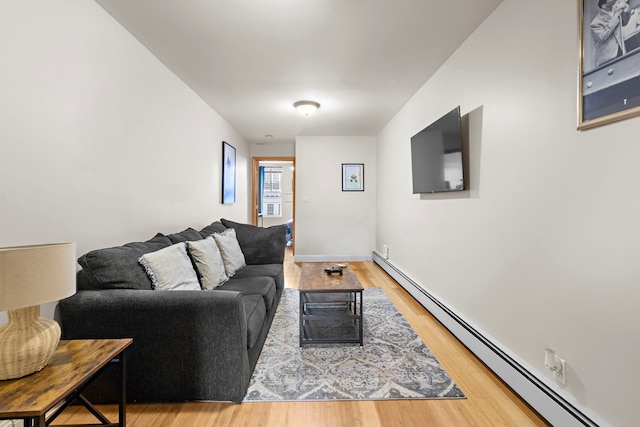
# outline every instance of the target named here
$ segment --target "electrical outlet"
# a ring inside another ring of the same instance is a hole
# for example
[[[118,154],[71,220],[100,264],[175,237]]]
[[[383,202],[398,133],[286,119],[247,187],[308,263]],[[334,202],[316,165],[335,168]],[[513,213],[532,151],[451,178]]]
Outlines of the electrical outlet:
[[[389,257],[389,247],[385,244],[383,244],[383,257],[386,259],[390,258]]]
[[[554,372],[554,375],[557,382],[564,386],[566,386],[566,363],[564,359],[556,358],[556,362],[557,362],[561,368]]]
[[[566,362],[562,359],[556,355],[555,350],[546,347],[545,352],[545,359],[544,363],[546,368],[552,371],[553,375],[557,382],[566,387],[566,378],[567,374],[566,369]]]

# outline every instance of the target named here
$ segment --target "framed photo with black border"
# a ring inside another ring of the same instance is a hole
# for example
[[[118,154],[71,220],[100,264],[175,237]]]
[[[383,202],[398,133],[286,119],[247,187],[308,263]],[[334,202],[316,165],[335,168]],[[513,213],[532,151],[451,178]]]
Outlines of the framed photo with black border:
[[[640,86],[638,82],[640,75],[640,0],[578,0],[579,16],[579,88],[578,129],[583,130],[634,117],[640,115]]]
[[[222,204],[234,204],[236,200],[236,149],[223,140],[222,145]]]
[[[342,191],[364,191],[364,164],[360,163],[342,163]]]

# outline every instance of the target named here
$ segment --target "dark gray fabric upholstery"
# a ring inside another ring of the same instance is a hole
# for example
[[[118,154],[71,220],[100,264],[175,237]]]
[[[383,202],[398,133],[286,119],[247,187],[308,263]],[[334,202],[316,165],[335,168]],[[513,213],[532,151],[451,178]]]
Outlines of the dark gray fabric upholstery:
[[[187,228],[181,232],[167,235],[172,244],[189,241],[195,241],[203,239],[199,232],[192,228]]]
[[[137,262],[140,255],[160,249],[149,247],[155,245],[166,247],[172,243],[167,236],[159,235],[145,244],[128,244],[126,249],[102,250],[100,267],[111,272],[108,278],[117,285],[138,280],[149,290],[139,290],[143,285],[136,282],[139,289],[96,289],[92,283],[94,270],[78,272],[78,293],[61,301],[59,305],[63,339],[102,338],[133,338],[133,345],[126,350],[127,364],[127,401],[155,402],[208,400],[241,402],[268,332],[284,287],[284,270],[282,264],[248,265],[242,269],[222,288],[204,291],[150,291],[151,284],[146,275],[133,277],[127,269],[135,269],[132,262],[125,263],[113,254],[125,253],[128,262],[135,258],[135,268],[141,268]],[[108,368],[84,393],[93,403],[117,402],[118,373]],[[284,239],[281,249],[270,243],[262,247],[265,259],[281,259],[280,252],[284,253]],[[97,265],[88,254],[80,258],[89,258],[88,269]],[[115,258],[119,268],[107,265],[110,258]],[[245,238],[250,234],[246,229]]]
[[[170,246],[171,242],[165,235],[158,233],[155,237],[145,242],[134,242],[116,247],[94,250],[80,257],[78,261],[84,272],[86,280],[82,284],[92,289],[151,289],[151,282],[144,269],[138,262],[139,256]]]
[[[247,348],[251,348],[256,342],[263,324],[264,324],[266,317],[266,310],[264,300],[261,295],[250,294],[244,296],[243,300],[244,304],[245,316],[247,324]]]
[[[242,224],[231,221],[225,219],[221,219],[222,224],[228,228],[235,228],[237,239],[244,255],[247,264],[282,264],[284,261],[284,255],[286,244],[286,224],[263,228],[247,224]]]
[[[200,231],[202,238],[205,238],[215,233],[220,233],[227,229],[220,221],[216,221],[211,224],[205,227],[201,230]]]
[[[77,271],[76,280],[76,287],[78,291],[83,290],[96,290],[95,288],[90,282],[85,270],[84,269]],[[151,289],[151,285],[150,283],[150,287]]]
[[[244,299],[241,293],[229,291],[172,291],[103,290],[99,291],[83,291],[60,302],[63,339],[133,337],[133,344],[127,351],[127,400],[132,401],[179,401],[202,400],[242,401],[250,376],[247,348],[247,326]],[[107,394],[116,389],[117,377],[102,375],[102,380],[91,387],[86,396],[98,402],[115,402],[118,394]]]
[[[252,277],[238,278],[234,277],[218,288],[220,290],[227,290],[240,292],[246,295],[259,295],[263,297],[266,308],[270,310],[276,299],[277,294],[276,290],[275,279],[267,276],[261,277],[262,276]]]
[[[275,282],[276,290],[281,292],[284,287],[284,272],[282,264],[266,264],[262,265],[248,265],[236,272],[230,282],[237,280],[248,278],[265,276],[273,278]]]

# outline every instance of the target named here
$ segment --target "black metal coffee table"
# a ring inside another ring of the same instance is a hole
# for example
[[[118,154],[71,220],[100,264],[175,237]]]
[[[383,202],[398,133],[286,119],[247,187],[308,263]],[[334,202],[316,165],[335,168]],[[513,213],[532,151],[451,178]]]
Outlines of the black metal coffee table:
[[[300,345],[316,343],[358,343],[363,346],[363,288],[349,266],[343,269],[341,274],[328,274],[323,270],[332,265],[325,263],[303,263],[299,287],[300,309]]]

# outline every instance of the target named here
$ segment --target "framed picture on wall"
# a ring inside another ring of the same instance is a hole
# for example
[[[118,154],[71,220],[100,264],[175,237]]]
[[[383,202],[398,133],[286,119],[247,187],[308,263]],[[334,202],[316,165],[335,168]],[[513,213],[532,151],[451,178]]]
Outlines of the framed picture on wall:
[[[364,164],[353,164],[342,164],[342,191],[364,191]]]
[[[226,142],[222,141],[222,204],[233,204],[236,200],[236,152],[235,148]]]
[[[640,74],[640,0],[578,0],[580,24],[579,110],[578,129],[583,130],[640,115],[640,86],[638,82]]]

